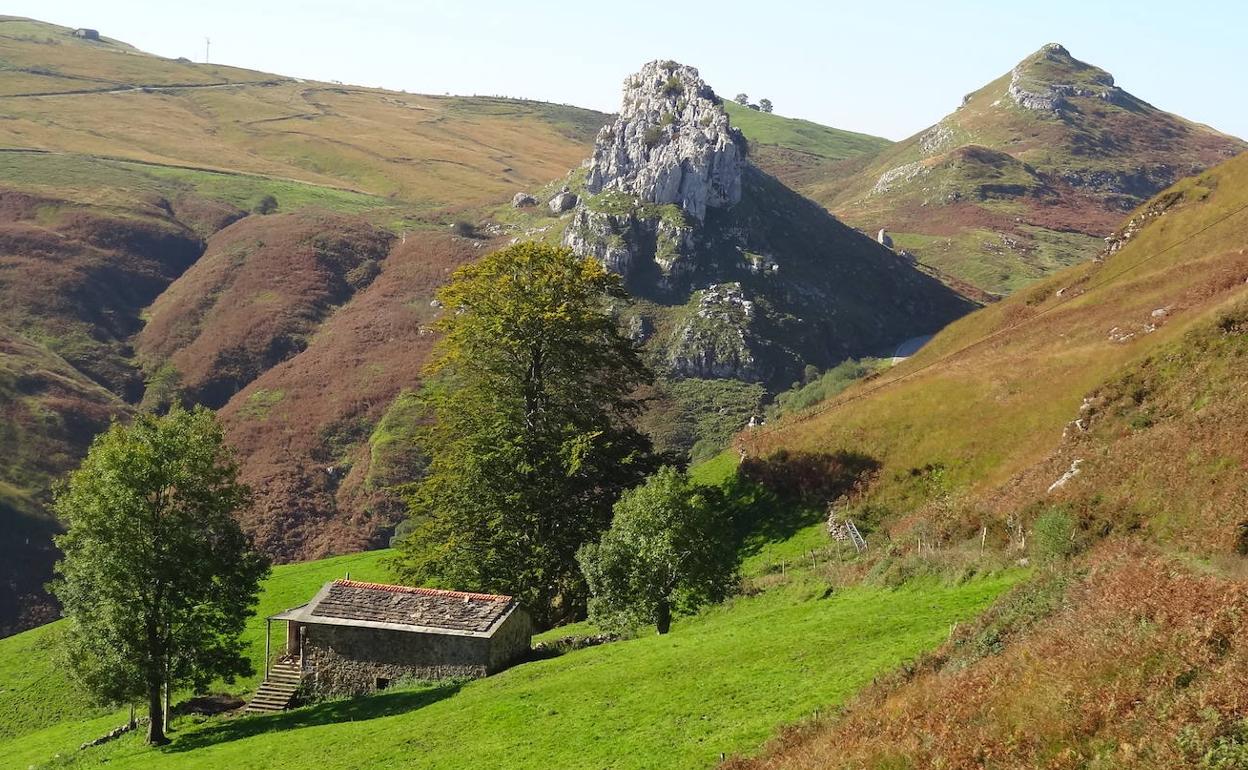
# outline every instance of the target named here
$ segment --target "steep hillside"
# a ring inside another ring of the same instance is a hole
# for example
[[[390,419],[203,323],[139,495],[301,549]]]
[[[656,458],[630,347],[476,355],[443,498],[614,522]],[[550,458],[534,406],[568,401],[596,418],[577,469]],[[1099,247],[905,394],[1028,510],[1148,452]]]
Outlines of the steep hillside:
[[[51,565],[54,558],[51,537],[60,525],[46,513],[47,492],[53,479],[76,465],[91,437],[107,426],[110,416],[125,411],[125,405],[113,394],[101,387],[54,353],[9,328],[0,325],[0,530],[5,534],[0,540],[0,636],[50,620],[56,615],[42,588],[52,576]]]
[[[431,305],[434,291],[453,270],[489,248],[484,242],[440,234],[397,241],[373,282],[321,325],[304,350],[266,371],[229,401],[220,413],[227,426],[228,439],[243,454],[243,479],[257,491],[256,506],[244,515],[244,524],[267,552],[287,561],[384,545],[401,512],[401,504],[388,487],[411,480],[420,467],[420,458],[413,455],[408,436],[419,417],[407,392],[419,387],[422,365],[435,339],[426,327],[438,310]]]
[[[720,400],[738,427],[756,411],[762,394],[789,386],[807,367],[826,368],[849,357],[877,353],[905,339],[934,330],[973,307],[931,275],[839,221],[750,163],[744,135],[733,125],[724,103],[691,67],[656,60],[626,80],[621,115],[599,133],[590,162],[563,180],[567,189],[551,199],[557,220],[541,210],[527,217],[509,211],[507,225],[517,236],[559,239],[579,253],[594,256],[619,275],[638,302],[620,310],[621,319],[648,351],[655,369],[666,378],[661,397],[678,402],[666,413],[697,416],[702,407],[681,407]],[[686,450],[701,437],[695,425],[673,449]],[[831,134],[816,132],[811,142],[827,153]],[[720,382],[750,384],[758,387],[723,386]]]
[[[1244,142],[1163,111],[1117,87],[1111,74],[1073,58],[1063,47],[1052,43],[1024,60],[1009,73],[968,95],[957,109],[935,125],[873,157],[866,167],[848,178],[837,174],[822,180],[802,179],[801,191],[829,207],[849,223],[871,233],[887,228],[897,248],[911,252],[924,262],[991,292],[1008,293],[1063,267],[1092,257],[1124,214],[1165,187],[1248,148]]]
[[[1000,613],[968,627],[936,655],[858,700],[842,721],[778,744],[764,767],[844,767],[995,766],[1231,767],[1248,745],[1241,678],[1248,634],[1243,604],[1248,573],[1248,453],[1240,440],[1248,413],[1248,156],[1241,156],[1174,186],[1135,212],[1100,260],[1074,267],[952,325],[915,357],[821,407],[741,437],[746,451],[851,449],[882,459],[882,468],[870,501],[846,511],[905,551],[920,543],[933,562],[983,543],[1047,564],[1044,574]]]
[[[151,305],[146,324],[137,338],[137,352],[150,372],[164,370],[186,399],[218,409],[257,376],[304,349],[321,322],[378,276],[394,235],[357,218],[308,212],[245,218],[209,238],[204,255]]]

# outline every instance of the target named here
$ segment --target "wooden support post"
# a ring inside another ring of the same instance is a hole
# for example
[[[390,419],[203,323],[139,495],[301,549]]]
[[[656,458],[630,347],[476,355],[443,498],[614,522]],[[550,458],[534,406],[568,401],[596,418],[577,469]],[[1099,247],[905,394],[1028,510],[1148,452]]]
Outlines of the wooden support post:
[[[267,682],[270,670],[270,658],[271,636],[271,619],[266,618],[265,658],[264,678]]]
[[[988,527],[984,526],[981,535],[981,556],[983,555],[985,547],[986,541],[986,536],[987,528]]]

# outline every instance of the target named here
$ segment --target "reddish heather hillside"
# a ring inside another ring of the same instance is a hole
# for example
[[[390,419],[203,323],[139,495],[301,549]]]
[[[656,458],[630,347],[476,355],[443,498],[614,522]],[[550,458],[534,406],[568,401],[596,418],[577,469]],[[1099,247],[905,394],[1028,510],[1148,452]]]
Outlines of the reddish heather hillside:
[[[210,238],[204,255],[151,306],[148,322],[137,339],[138,353],[150,372],[164,370],[163,378],[177,383],[185,399],[217,408],[262,373],[304,349],[321,321],[377,277],[393,236],[357,217],[310,212],[247,217]]]
[[[270,369],[233,397],[221,411],[231,441],[241,453],[244,480],[257,492],[256,506],[244,515],[244,522],[264,550],[283,561],[351,551],[382,544],[397,515],[396,501],[387,486],[410,479],[418,461],[400,439],[419,417],[404,391],[419,387],[421,368],[434,340],[426,327],[438,311],[431,303],[435,289],[457,267],[484,251],[486,243],[442,234],[423,233],[396,242],[375,279],[322,325],[303,351]]]
[[[83,375],[61,358],[9,328],[0,325],[0,532],[4,533],[0,540],[0,636],[55,618],[55,609],[42,587],[52,577],[51,566],[55,556],[50,539],[61,527],[46,511],[50,481],[76,465],[92,436],[107,427],[110,417],[125,411],[125,405],[115,396]]]

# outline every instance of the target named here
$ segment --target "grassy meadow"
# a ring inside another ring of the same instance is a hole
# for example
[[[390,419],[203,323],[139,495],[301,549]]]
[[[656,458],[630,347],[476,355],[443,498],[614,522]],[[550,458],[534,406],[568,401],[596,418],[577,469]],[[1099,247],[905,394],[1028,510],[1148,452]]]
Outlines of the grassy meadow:
[[[20,767],[257,768],[277,766],[315,755],[320,768],[457,767],[692,767],[713,765],[722,753],[751,753],[782,726],[828,712],[866,683],[944,641],[953,625],[975,616],[1020,577],[1020,573],[1002,573],[957,584],[918,581],[897,589],[878,587],[835,588],[817,573],[799,570],[771,578],[767,589],[678,621],[669,635],[640,637],[524,664],[485,680],[430,685],[414,684],[367,697],[321,703],[281,714],[227,718],[181,718],[174,724],[173,745],[160,751],[146,748],[137,734],[79,753],[75,746],[123,720],[121,714],[78,722],[91,711],[0,745],[0,750]],[[277,573],[269,583],[264,610],[305,600],[321,580],[338,576],[352,561],[338,559]],[[357,559],[352,576],[377,577],[362,568],[376,561]],[[253,656],[261,641],[253,627]]]

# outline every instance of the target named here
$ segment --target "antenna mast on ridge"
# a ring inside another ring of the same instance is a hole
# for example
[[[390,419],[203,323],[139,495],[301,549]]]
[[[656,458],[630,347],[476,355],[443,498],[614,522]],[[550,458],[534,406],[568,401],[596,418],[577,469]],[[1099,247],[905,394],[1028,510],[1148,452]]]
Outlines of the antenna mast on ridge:
[[[206,37],[205,40],[205,64],[209,63],[210,42],[210,38]]]

